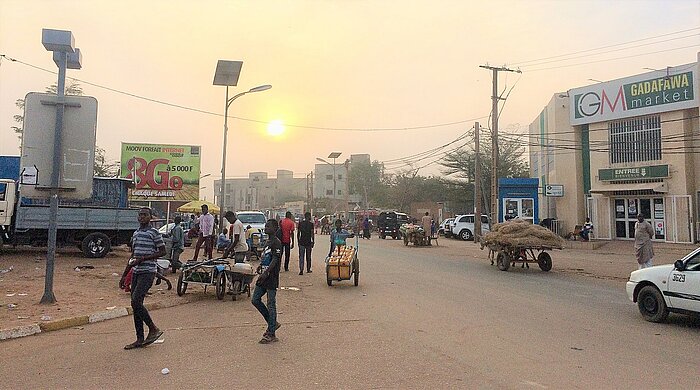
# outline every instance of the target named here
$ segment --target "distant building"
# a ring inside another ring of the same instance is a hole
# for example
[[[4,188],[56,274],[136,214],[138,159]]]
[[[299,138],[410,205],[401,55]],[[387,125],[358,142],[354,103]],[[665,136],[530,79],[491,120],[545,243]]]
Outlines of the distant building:
[[[306,200],[307,196],[307,178],[293,178],[293,172],[288,170],[277,170],[277,177],[273,178],[269,177],[267,172],[250,172],[248,178],[227,178],[225,191],[226,209],[236,211],[270,209],[290,201]],[[215,203],[219,205],[219,196],[221,185],[221,180],[215,180],[214,184],[215,198]]]
[[[314,171],[314,177],[313,192],[314,198],[338,199],[344,202],[348,183],[348,174],[351,169],[353,164],[371,164],[370,154],[352,154],[350,158],[339,163],[334,164],[336,165],[321,163],[315,164]],[[355,194],[351,191],[348,198],[349,202],[355,204],[361,200],[360,194]],[[335,176],[335,195],[334,192],[334,174]],[[346,167],[345,161],[349,162]]]

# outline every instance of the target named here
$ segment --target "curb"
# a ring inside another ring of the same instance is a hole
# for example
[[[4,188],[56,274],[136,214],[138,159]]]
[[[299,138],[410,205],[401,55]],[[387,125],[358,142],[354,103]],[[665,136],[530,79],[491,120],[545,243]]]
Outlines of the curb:
[[[97,312],[89,315],[83,315],[56,320],[4,329],[0,329],[0,341],[24,337],[41,333],[65,329],[122,317],[128,316],[133,314],[132,307],[121,307],[113,310]],[[144,305],[149,311],[178,306],[198,301],[206,297],[206,295],[188,297],[185,301],[179,302],[175,301],[166,303],[156,302],[149,302]]]

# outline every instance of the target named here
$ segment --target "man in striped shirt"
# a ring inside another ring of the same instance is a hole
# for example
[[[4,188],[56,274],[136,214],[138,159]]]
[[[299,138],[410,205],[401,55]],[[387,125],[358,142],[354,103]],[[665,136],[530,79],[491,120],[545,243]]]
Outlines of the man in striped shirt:
[[[131,240],[132,254],[129,264],[133,269],[131,285],[131,303],[137,340],[127,345],[123,349],[131,349],[143,347],[156,341],[163,333],[153,322],[143,303],[146,295],[153,283],[156,276],[157,268],[156,260],[165,255],[165,244],[159,232],[150,226],[152,215],[151,208],[144,207],[139,210],[138,219],[140,226],[134,233]],[[144,323],[149,327],[148,335],[144,340]]]

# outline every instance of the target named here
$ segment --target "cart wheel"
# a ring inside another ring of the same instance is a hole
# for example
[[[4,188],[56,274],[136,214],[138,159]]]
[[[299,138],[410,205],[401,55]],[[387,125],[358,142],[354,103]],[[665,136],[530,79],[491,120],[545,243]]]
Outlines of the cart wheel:
[[[538,255],[537,260],[538,264],[542,271],[543,271],[547,272],[551,270],[552,266],[552,260],[550,255],[546,252],[542,252]]]
[[[499,251],[497,257],[496,262],[499,269],[499,270],[503,271],[507,271],[509,269],[510,265],[510,260],[508,256],[505,252]]]
[[[359,270],[355,270],[354,273],[354,285],[357,286],[358,286],[359,282]]]
[[[217,279],[216,284],[216,296],[218,300],[223,300],[226,290],[226,277],[225,272],[220,272]]]
[[[177,284],[177,288],[176,288],[178,296],[183,296],[185,293],[187,289],[187,283],[184,282],[184,272],[181,272],[178,278]]]
[[[249,283],[247,286],[246,284],[246,289],[247,295],[250,299],[251,295],[251,291]]]
[[[237,300],[237,295],[240,293],[241,283],[242,282],[234,280],[232,284],[232,300],[235,301]]]
[[[327,280],[327,284],[328,286],[332,286],[332,280],[328,279]]]
[[[403,239],[404,245],[407,246],[408,246],[409,241],[407,236],[404,236]]]

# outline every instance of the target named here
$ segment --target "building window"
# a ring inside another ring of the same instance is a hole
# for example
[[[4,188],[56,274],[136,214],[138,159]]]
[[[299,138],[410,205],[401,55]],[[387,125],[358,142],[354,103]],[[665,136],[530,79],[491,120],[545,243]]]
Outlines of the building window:
[[[326,190],[326,195],[328,195],[332,196],[333,194],[333,190]]]
[[[610,153],[610,161],[612,164],[621,163],[628,163],[659,160],[662,158],[661,145],[661,120],[659,115],[641,117],[618,121],[610,122],[609,127]]]
[[[326,175],[326,180],[333,180],[333,175]]]
[[[342,174],[338,174],[337,176],[338,180],[342,180],[343,177]]]
[[[337,190],[337,194],[340,195],[342,195],[342,190]]]

